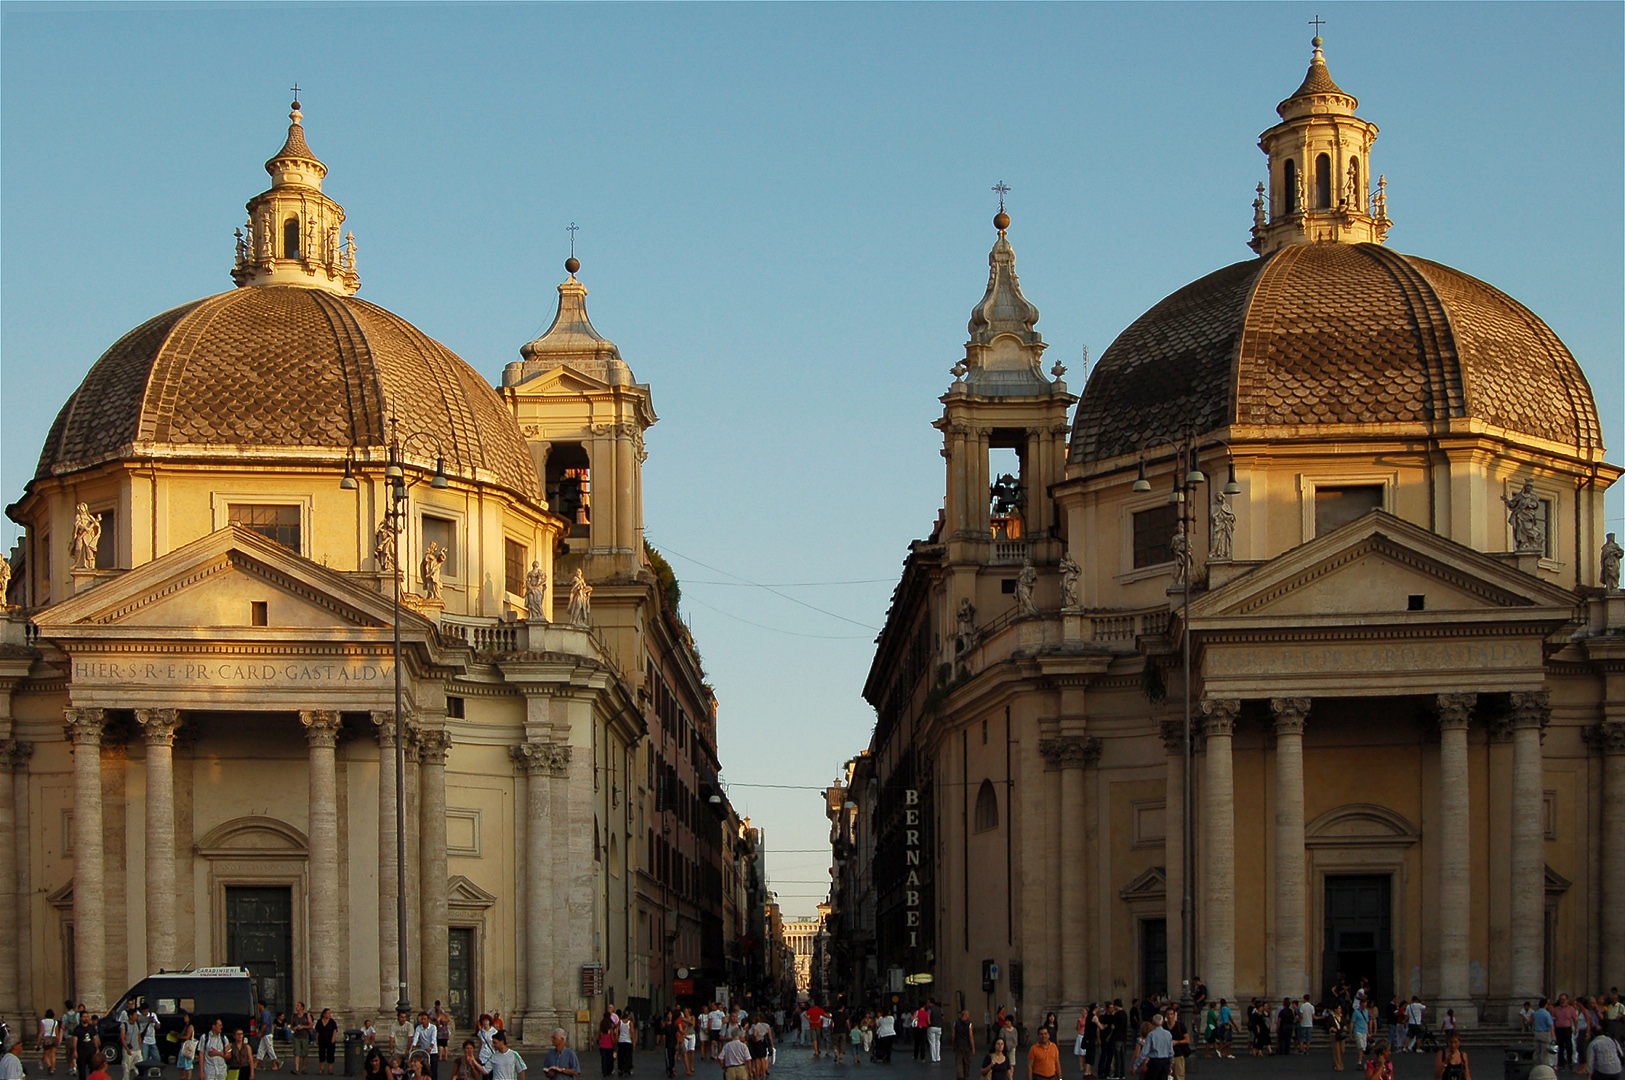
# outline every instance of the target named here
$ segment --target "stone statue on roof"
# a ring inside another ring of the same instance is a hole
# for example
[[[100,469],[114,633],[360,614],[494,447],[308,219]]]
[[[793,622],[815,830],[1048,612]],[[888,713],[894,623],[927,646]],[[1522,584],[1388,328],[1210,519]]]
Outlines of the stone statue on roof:
[[[1538,518],[1541,503],[1533,488],[1533,481],[1526,478],[1521,489],[1512,496],[1501,496],[1503,503],[1507,506],[1509,521],[1513,532],[1514,550],[1519,553],[1543,553],[1545,546]]]
[[[101,538],[102,528],[100,520],[90,512],[86,503],[81,502],[76,505],[76,514],[70,546],[74,569],[79,570],[95,569],[97,549]]]
[[[526,576],[525,589],[527,620],[533,622],[548,622],[545,595],[547,576],[540,568],[539,561],[534,560]]]
[[[1616,540],[1614,532],[1608,532],[1600,553],[1601,569],[1600,580],[1605,592],[1617,594],[1620,590],[1621,568],[1622,558],[1625,558],[1625,550]]]
[[[586,627],[590,625],[590,600],[592,588],[585,579],[580,567],[575,570],[571,583],[569,607],[569,614],[572,625]]]
[[[420,579],[424,597],[430,599],[440,599],[442,595],[441,570],[449,555],[449,551],[443,548],[435,541],[430,541],[420,564]]]

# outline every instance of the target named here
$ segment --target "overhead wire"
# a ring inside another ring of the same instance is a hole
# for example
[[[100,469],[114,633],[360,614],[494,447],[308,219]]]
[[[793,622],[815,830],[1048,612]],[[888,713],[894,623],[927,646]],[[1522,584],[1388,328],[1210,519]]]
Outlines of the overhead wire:
[[[791,602],[838,620],[878,632],[881,628],[839,614],[806,602],[779,591],[776,587],[753,581],[722,568],[708,564],[664,545],[659,545],[658,549],[664,554],[672,555],[691,563],[735,579],[742,583],[763,589]]]

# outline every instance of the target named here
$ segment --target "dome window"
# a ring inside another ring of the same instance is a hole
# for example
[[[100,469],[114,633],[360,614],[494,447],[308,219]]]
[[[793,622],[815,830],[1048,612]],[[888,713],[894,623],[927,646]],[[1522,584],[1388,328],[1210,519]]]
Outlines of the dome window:
[[[300,224],[297,217],[291,217],[284,223],[284,230],[283,245],[285,258],[294,259],[300,258]]]
[[[1297,203],[1298,183],[1298,171],[1295,160],[1287,158],[1283,166],[1283,214],[1290,214],[1298,212],[1300,208]]]
[[[974,813],[974,831],[979,833],[989,831],[998,827],[999,817],[997,798],[994,786],[990,780],[984,779],[980,787],[976,801]]]
[[[1332,167],[1329,155],[1321,154],[1317,156],[1315,169],[1316,199],[1316,209],[1329,209],[1332,205]]]

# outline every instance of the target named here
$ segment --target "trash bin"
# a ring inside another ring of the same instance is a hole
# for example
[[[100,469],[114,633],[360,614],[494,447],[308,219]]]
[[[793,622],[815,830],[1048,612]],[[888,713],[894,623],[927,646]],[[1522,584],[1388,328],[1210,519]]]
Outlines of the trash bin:
[[[343,1074],[347,1076],[359,1076],[362,1068],[362,1033],[360,1029],[345,1029],[344,1034],[344,1065]]]
[[[1528,1045],[1506,1045],[1504,1049],[1504,1067],[1503,1080],[1527,1080],[1530,1072],[1536,1063],[1533,1046]]]
[[[151,1062],[143,1062],[135,1067],[135,1072],[139,1080],[163,1080],[164,1067],[161,1063]]]

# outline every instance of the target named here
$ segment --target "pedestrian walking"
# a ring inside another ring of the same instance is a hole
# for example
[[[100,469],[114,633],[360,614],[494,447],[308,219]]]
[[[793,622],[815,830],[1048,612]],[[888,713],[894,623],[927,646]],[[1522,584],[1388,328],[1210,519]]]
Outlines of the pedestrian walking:
[[[561,1028],[555,1028],[551,1036],[551,1047],[543,1056],[541,1067],[547,1080],[568,1080],[579,1076],[581,1071],[579,1060],[575,1052],[566,1045],[567,1033]]]
[[[1342,1004],[1334,1004],[1327,1018],[1327,1026],[1332,1048],[1333,1071],[1344,1071],[1343,1053],[1348,1032]],[[1462,1080],[1457,1077],[1451,1080]]]
[[[1467,1053],[1462,1050],[1460,1033],[1452,1029],[1446,1035],[1446,1047],[1437,1053],[1434,1068],[1434,1080],[1471,1080],[1469,1061]]]
[[[1007,1054],[1005,1041],[1002,1036],[995,1036],[991,1042],[988,1054],[983,1059],[980,1072],[981,1080],[1012,1080],[1013,1071],[1011,1062]]]
[[[912,1021],[912,1032],[914,1055],[914,1061],[928,1061],[929,1051],[926,1037],[930,1027],[930,1015],[929,1008],[923,1003],[913,1012]]]
[[[479,1060],[480,1042],[476,1037],[471,1036],[464,1039],[459,1057],[453,1062],[452,1080],[489,1080],[490,1070]]]
[[[196,1065],[199,1043],[191,1016],[187,1013],[184,1017],[177,1056],[177,1065],[179,1080],[193,1080]]]
[[[0,1080],[25,1080],[25,1072],[21,1062],[21,1037],[8,1035],[4,1036],[0,1057]]]
[[[610,1004],[600,1022],[597,1046],[600,1053],[601,1076],[608,1078],[614,1074],[616,1061],[616,1044],[618,1036],[619,1019],[615,1012],[613,1004]]]
[[[80,1008],[79,1013],[79,1022],[74,1029],[74,1047],[76,1071],[79,1080],[86,1080],[92,1071],[98,1071],[103,1060],[99,1052],[97,1031],[98,1017]]]
[[[619,1019],[616,1044],[616,1058],[617,1072],[620,1077],[627,1077],[632,1075],[634,1069],[635,1025],[630,1009],[623,1012]]]
[[[292,1033],[292,1050],[293,1062],[291,1071],[295,1074],[305,1074],[308,1070],[308,1061],[310,1046],[314,1032],[314,1019],[309,1013],[304,1002],[296,1000],[292,1016],[287,1023]]]
[[[890,1065],[892,1046],[896,1036],[896,1020],[889,1006],[883,1006],[876,1025],[875,1046],[875,1057],[878,1062]]]
[[[1177,1004],[1170,1003],[1165,1010],[1164,1023],[1170,1034],[1174,1053],[1170,1074],[1173,1080],[1185,1080],[1187,1060],[1191,1052],[1192,1042],[1189,1027],[1180,1017]]]
[[[245,1036],[244,1029],[238,1028],[232,1032],[232,1040],[226,1058],[226,1080],[253,1080],[255,1065],[253,1051]]]
[[[1406,1027],[1406,1042],[1404,1048],[1405,1052],[1420,1052],[1419,1042],[1424,1032],[1424,1022],[1426,1007],[1414,994],[1410,1002],[1405,1006],[1404,1015]]]
[[[1625,1054],[1618,1039],[1600,1031],[1588,1044],[1582,1063],[1583,1068],[1592,1080],[1620,1080]]]
[[[508,1046],[506,1033],[499,1029],[493,1035],[494,1051],[490,1065],[491,1071],[491,1080],[526,1080],[527,1067],[522,1057]]]
[[[722,1069],[723,1080],[748,1080],[749,1072],[750,1053],[741,1030],[736,1036],[725,1041],[720,1048],[718,1059]]]
[[[1165,1029],[1163,1015],[1153,1014],[1150,1021],[1150,1030],[1146,1032],[1132,1068],[1137,1073],[1144,1069],[1145,1080],[1169,1080],[1174,1056],[1173,1040],[1170,1032]]]
[[[1046,1026],[1040,1026],[1035,1041],[1028,1051],[1028,1080],[1061,1080],[1061,1073],[1059,1048],[1052,1039],[1050,1029]]]
[[[335,1069],[338,1026],[330,1008],[323,1008],[318,1019],[313,1026],[317,1050],[317,1066],[316,1071],[318,1075],[333,1075]]]
[[[1556,1068],[1560,1073],[1565,1066],[1572,1067],[1575,1061],[1573,1037],[1575,1028],[1577,1010],[1566,993],[1559,993],[1556,1005],[1550,1009],[1553,1020],[1552,1038],[1556,1046]]]

